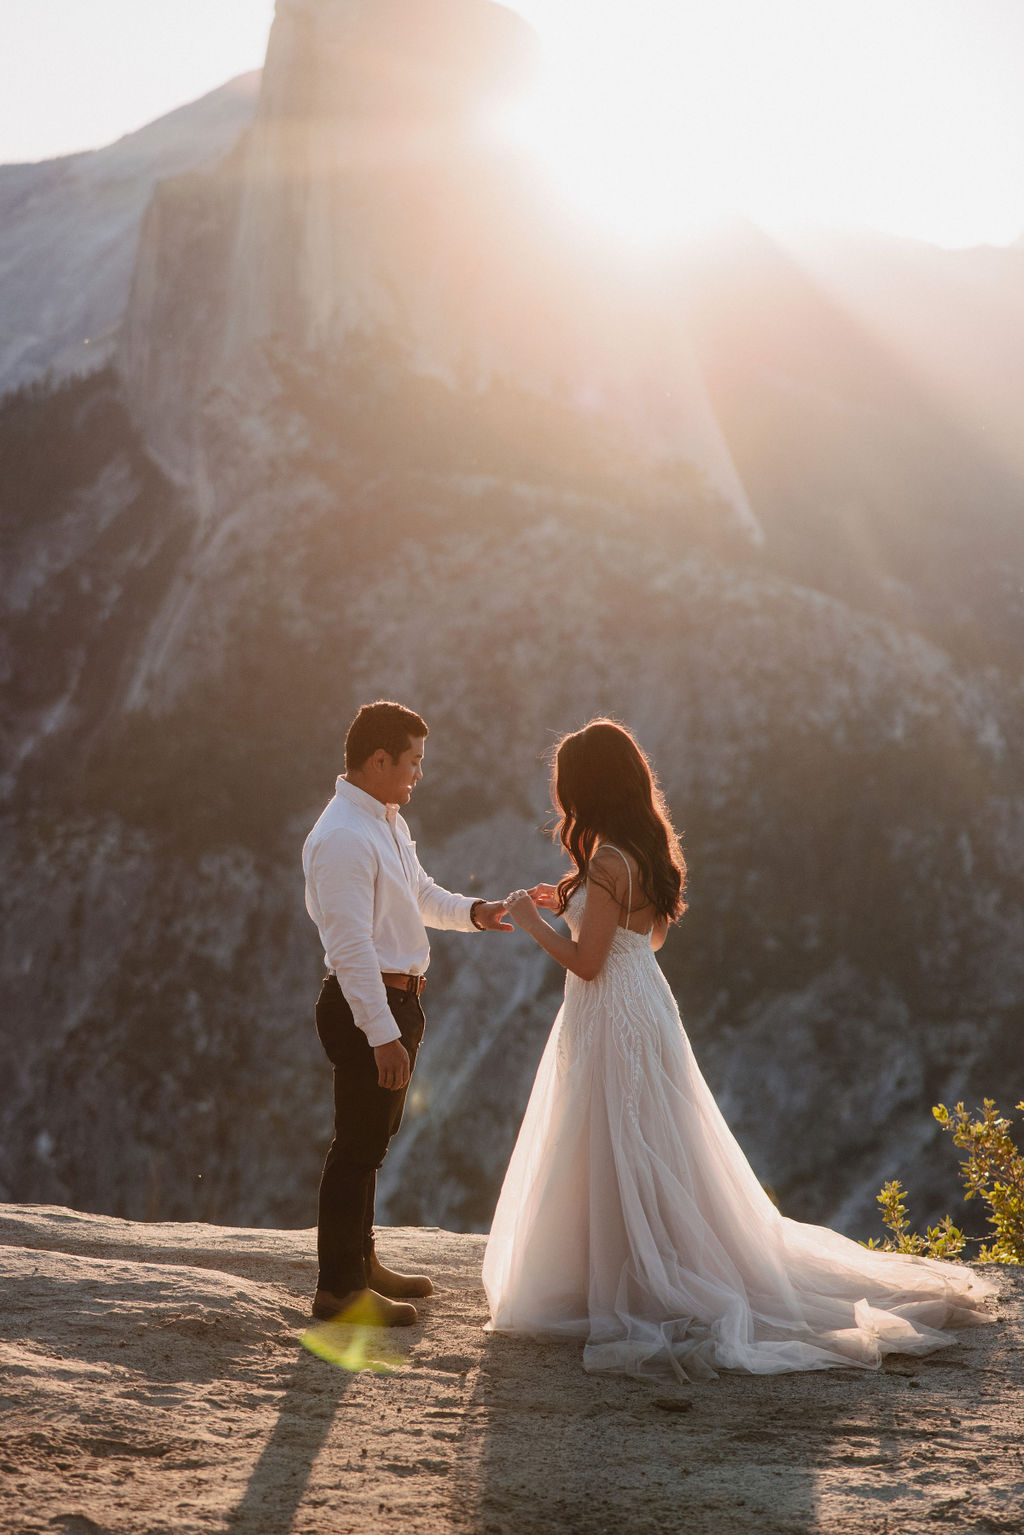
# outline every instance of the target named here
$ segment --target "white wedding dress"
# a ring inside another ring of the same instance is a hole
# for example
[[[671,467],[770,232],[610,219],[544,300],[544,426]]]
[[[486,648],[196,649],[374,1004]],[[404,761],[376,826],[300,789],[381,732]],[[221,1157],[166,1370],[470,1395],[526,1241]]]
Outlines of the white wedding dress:
[[[584,1369],[643,1375],[671,1371],[684,1380],[707,1379],[723,1369],[768,1373],[847,1366],[877,1367],[886,1353],[923,1354],[956,1341],[945,1330],[990,1319],[984,1304],[995,1287],[963,1265],[870,1250],[828,1229],[784,1218],[766,1196],[724,1120],[697,1066],[671,993],[645,934],[619,927],[602,971],[589,983],[567,972],[565,997],[548,1040],[497,1205],[482,1274],[491,1312],[490,1330],[554,1339],[582,1339]],[[565,915],[577,937],[585,898],[577,891]]]

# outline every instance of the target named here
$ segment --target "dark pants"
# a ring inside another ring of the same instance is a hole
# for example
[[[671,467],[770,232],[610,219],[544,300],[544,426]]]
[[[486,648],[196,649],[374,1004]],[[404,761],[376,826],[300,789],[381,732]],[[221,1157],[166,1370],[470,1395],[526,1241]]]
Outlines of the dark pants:
[[[318,1286],[340,1297],[366,1286],[372,1249],[376,1175],[402,1119],[407,1089],[390,1090],[379,1087],[373,1050],[358,1025],[334,975],[326,976],[316,1006],[316,1030],[334,1069],[335,1129],[321,1177],[318,1208]],[[386,997],[413,1067],[423,1034],[424,1016],[417,996],[388,988]]]

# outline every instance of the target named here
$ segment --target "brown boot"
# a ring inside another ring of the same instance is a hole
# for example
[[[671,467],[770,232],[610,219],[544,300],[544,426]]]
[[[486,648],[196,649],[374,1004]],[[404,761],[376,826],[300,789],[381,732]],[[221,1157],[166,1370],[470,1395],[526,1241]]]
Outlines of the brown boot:
[[[418,1319],[417,1311],[412,1305],[394,1301],[369,1288],[349,1292],[345,1297],[339,1297],[324,1289],[317,1289],[312,1305],[312,1314],[316,1319],[363,1326],[386,1327],[413,1325]]]
[[[383,1266],[377,1258],[375,1252],[371,1251],[367,1264],[368,1280],[374,1291],[389,1297],[427,1297],[433,1293],[433,1285],[426,1275],[408,1275],[392,1271]]]

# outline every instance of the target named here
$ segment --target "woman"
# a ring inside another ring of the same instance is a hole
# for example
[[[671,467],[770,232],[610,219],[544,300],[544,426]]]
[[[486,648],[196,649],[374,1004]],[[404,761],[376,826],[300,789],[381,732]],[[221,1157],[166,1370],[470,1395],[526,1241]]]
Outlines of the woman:
[[[767,1198],[720,1114],[693,1056],[675,1004],[653,954],[682,912],[685,864],[648,762],[630,733],[610,720],[596,720],[561,742],[554,757],[553,798],[573,870],[555,887],[543,885],[508,896],[508,916],[567,970],[565,997],[544,1053],[495,1214],[483,1267],[493,1330],[549,1338],[582,1338],[586,1370],[646,1374],[671,1369],[682,1379],[709,1379],[721,1368],[766,1373],[855,1365],[876,1368],[886,1352],[925,1353],[955,1341],[940,1329],[987,1320],[981,1303],[995,1290],[964,1266],[866,1249],[835,1232],[783,1218]],[[554,930],[540,907],[565,915],[570,937]]]

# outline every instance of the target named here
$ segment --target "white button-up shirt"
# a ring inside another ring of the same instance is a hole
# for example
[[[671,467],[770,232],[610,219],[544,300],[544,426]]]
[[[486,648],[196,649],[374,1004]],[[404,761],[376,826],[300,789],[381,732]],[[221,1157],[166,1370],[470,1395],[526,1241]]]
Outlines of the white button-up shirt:
[[[422,975],[429,965],[429,946],[425,927],[476,932],[469,914],[475,898],[449,893],[431,880],[421,868],[409,830],[396,805],[386,805],[339,776],[336,791],[307,838],[303,850],[307,910],[320,932],[327,968],[335,974],[355,1020],[373,1047],[401,1037],[389,1008],[381,971]]]

